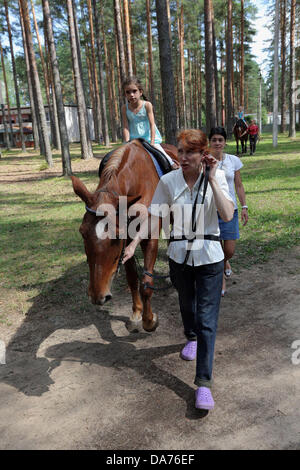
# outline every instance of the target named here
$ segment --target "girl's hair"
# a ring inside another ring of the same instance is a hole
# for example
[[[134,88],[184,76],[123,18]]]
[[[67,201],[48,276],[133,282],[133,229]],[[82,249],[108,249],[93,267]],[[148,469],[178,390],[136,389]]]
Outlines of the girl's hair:
[[[149,101],[147,97],[143,94],[143,87],[141,82],[137,77],[132,75],[133,76],[128,76],[122,83],[122,89],[125,94],[125,88],[128,86],[133,84],[134,85],[142,92],[142,97],[145,101]]]
[[[185,150],[200,151],[207,151],[208,142],[206,134],[200,130],[196,129],[188,129],[181,131],[177,136],[177,140],[179,144],[180,141],[185,149]]]
[[[222,135],[224,138],[226,142],[227,138],[227,134],[224,128],[219,126],[220,127],[215,127],[210,130],[209,138],[209,142],[211,140],[214,135]]]

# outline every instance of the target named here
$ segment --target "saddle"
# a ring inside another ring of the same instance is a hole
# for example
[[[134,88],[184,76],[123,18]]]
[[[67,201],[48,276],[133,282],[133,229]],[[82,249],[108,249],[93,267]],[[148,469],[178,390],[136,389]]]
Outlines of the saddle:
[[[154,157],[158,164],[163,174],[169,173],[172,169],[172,168],[170,163],[163,153],[156,148],[149,144],[146,140],[142,138],[134,139],[134,140],[138,140],[143,146],[147,152],[151,154]],[[106,154],[101,161],[99,168],[98,174],[100,179],[101,174],[111,155],[114,151],[114,150]]]
[[[164,154],[159,150],[150,144],[144,139],[140,138],[138,139],[143,146],[147,151],[151,153],[158,163],[164,175],[165,174],[169,172],[173,170],[170,163]]]

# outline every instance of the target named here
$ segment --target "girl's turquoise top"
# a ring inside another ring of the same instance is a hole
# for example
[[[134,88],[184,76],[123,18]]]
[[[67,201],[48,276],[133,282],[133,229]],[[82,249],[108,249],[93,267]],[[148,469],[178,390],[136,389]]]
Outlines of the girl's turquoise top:
[[[147,112],[144,101],[142,107],[137,114],[130,111],[128,107],[128,103],[126,103],[126,115],[128,120],[130,136],[130,140],[137,138],[142,138],[151,143],[151,137],[150,124]],[[155,124],[155,144],[159,144],[163,141],[161,135]]]

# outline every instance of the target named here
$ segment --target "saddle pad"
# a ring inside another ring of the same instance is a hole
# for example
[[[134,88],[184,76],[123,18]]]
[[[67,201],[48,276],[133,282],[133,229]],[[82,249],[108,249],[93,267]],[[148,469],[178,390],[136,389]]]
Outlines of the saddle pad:
[[[161,178],[161,175],[162,177],[164,173],[157,160],[156,159],[148,149],[145,149],[150,156],[154,164],[159,178]]]

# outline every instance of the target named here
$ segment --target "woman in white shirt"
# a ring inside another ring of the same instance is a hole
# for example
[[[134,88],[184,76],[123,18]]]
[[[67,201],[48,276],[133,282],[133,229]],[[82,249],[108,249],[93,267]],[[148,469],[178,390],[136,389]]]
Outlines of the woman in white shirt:
[[[174,220],[168,252],[171,279],[178,292],[180,308],[187,342],[181,352],[181,357],[185,360],[196,360],[196,374],[194,383],[197,387],[195,408],[210,410],[214,407],[214,401],[211,393],[213,360],[221,293],[224,264],[224,254],[220,243],[217,211],[224,221],[229,221],[233,215],[233,202],[229,194],[227,182],[223,172],[217,169],[218,161],[206,152],[208,143],[206,135],[201,130],[185,130],[178,135],[178,155],[181,165],[180,169],[164,175],[159,182],[149,209],[151,216],[155,218],[157,224],[162,213],[161,208],[167,205],[172,209]],[[143,231],[148,225],[148,221],[142,225],[141,231],[128,246],[125,251],[123,262],[127,261],[134,253],[136,247],[144,236]],[[205,182],[203,176],[209,164],[210,170],[206,194],[202,205]],[[192,218],[197,225],[191,228],[191,210],[194,206],[196,215]],[[197,238],[189,242],[191,231],[186,230],[188,225]],[[186,224],[183,213],[188,214],[189,224]]]
[[[222,127],[211,128],[209,136],[210,148],[211,153],[218,161],[218,165],[219,169],[223,170],[228,184],[230,196],[234,202],[234,217],[230,222],[226,222],[219,216],[219,222],[225,260],[224,261],[224,273],[222,291],[221,295],[224,296],[226,291],[226,277],[230,277],[232,272],[229,261],[235,253],[236,240],[239,239],[239,226],[238,209],[236,195],[237,194],[242,208],[241,211],[241,220],[245,226],[248,221],[248,207],[246,204],[246,196],[240,173],[240,170],[243,166],[240,158],[234,155],[224,153],[224,148],[226,144],[227,135],[225,129]]]

